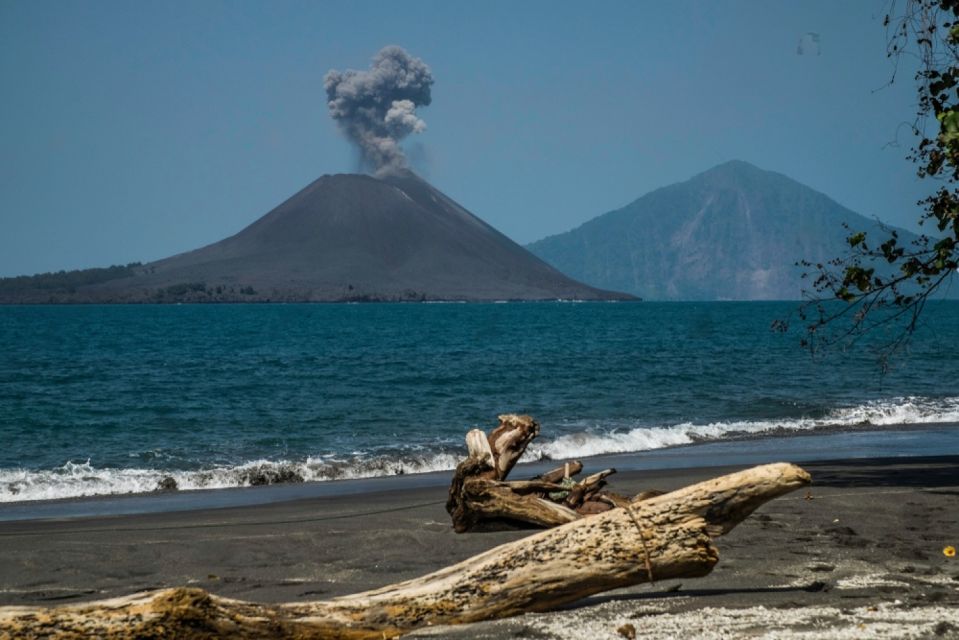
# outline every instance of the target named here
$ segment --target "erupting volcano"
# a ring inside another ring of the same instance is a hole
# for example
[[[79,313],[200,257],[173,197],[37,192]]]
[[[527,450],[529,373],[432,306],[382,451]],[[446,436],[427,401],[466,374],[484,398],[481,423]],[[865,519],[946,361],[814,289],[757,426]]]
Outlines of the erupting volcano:
[[[391,46],[379,51],[368,71],[329,71],[324,80],[330,114],[343,132],[360,150],[363,167],[375,175],[324,175],[237,234],[209,246],[144,265],[138,265],[0,280],[0,302],[120,302],[393,301],[438,300],[463,301],[581,299],[586,300],[631,299],[629,295],[602,291],[570,279],[500,233],[410,171],[399,143],[406,136],[426,129],[415,108],[430,104],[433,78],[428,66],[399,47]]]

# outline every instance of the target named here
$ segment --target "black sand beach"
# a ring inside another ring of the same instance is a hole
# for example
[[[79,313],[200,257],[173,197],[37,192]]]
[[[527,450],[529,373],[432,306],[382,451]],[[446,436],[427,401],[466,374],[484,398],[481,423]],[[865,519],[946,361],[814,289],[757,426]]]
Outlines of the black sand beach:
[[[565,611],[419,633],[461,638],[538,637],[624,637],[631,624],[642,638],[691,633],[698,637],[736,637],[776,631],[798,637],[841,637],[852,628],[862,637],[959,637],[959,559],[944,555],[946,545],[959,546],[959,456],[810,462],[803,465],[814,477],[813,487],[769,502],[718,543],[722,559],[707,578],[643,585],[590,598]],[[422,488],[317,498],[246,507],[108,517],[0,522],[0,605],[57,605],[112,597],[152,588],[191,585],[228,597],[265,602],[325,599],[421,575],[531,532],[524,530],[456,535],[444,510],[445,487]],[[626,493],[652,488],[669,490],[742,468],[742,466],[625,472],[613,477],[612,487]]]

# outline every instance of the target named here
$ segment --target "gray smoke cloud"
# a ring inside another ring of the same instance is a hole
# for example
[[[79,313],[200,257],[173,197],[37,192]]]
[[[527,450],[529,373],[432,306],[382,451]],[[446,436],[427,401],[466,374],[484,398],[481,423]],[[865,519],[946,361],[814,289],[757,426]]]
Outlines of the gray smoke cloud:
[[[426,123],[416,115],[416,108],[431,104],[431,87],[434,81],[430,68],[420,59],[412,56],[399,46],[386,46],[376,54],[368,71],[347,70],[343,72],[331,70],[323,77],[330,114],[344,132],[360,149],[365,167],[380,173],[406,168],[407,162],[399,142],[411,133],[420,133],[426,129]]]

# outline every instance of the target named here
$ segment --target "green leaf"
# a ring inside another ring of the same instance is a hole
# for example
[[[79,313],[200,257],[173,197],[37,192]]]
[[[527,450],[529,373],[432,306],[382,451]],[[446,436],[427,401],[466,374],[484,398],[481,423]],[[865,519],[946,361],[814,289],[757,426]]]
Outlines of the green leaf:
[[[850,235],[847,239],[848,244],[849,242],[850,247],[855,247],[865,241],[866,233],[864,232],[858,232],[857,234]]]

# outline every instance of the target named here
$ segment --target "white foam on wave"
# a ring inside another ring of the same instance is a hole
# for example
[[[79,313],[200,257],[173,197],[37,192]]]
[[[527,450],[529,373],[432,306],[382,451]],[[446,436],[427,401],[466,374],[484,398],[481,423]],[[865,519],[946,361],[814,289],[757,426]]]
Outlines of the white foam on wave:
[[[551,441],[535,442],[528,448],[523,460],[553,459],[557,460],[615,453],[624,453],[649,450],[733,437],[785,431],[805,431],[832,427],[879,426],[959,422],[959,397],[932,399],[916,397],[905,397],[873,401],[850,407],[836,408],[820,418],[789,418],[770,420],[726,421],[704,424],[684,423],[668,426],[641,426],[618,430],[599,429],[587,430],[562,436]]]
[[[665,427],[638,427],[626,430],[606,431],[586,431],[570,434],[539,444],[535,442],[527,448],[523,461],[548,459],[558,460],[616,453],[636,452],[690,444],[710,440],[717,440],[734,435],[758,434],[778,430],[800,430],[816,428],[815,420],[793,420],[777,422],[756,421],[730,422],[720,422],[703,425],[686,423]]]
[[[376,456],[367,458],[339,459],[331,457],[308,458],[302,462],[258,460],[239,465],[187,471],[169,471],[157,469],[95,467],[89,460],[83,463],[68,462],[62,466],[51,470],[0,469],[0,503],[150,492],[158,490],[161,481],[171,477],[179,490],[213,489],[296,482],[350,479],[429,472],[454,468],[460,457],[451,453],[442,453],[431,456],[394,458],[386,456]]]
[[[917,397],[905,397],[888,400],[868,402],[857,406],[834,410],[826,420],[832,420],[832,424],[847,425],[869,424],[881,426],[886,425],[938,423],[959,422],[959,397],[951,397],[936,399]]]
[[[71,462],[50,470],[0,469],[0,503],[155,491],[162,480],[172,477],[179,490],[213,489],[278,483],[362,478],[452,470],[466,452],[426,453],[422,447],[415,452],[309,457],[302,461],[280,460],[257,460],[234,466],[221,466],[198,470],[167,471],[160,469],[98,467],[89,461],[81,463]],[[959,422],[959,397],[936,399],[906,397],[864,403],[859,405],[834,409],[823,417],[744,421],[729,421],[704,424],[682,423],[669,426],[638,426],[623,428],[596,427],[532,442],[522,460],[564,460],[605,454],[637,452],[705,441],[776,432],[799,432],[831,427],[876,426]]]

